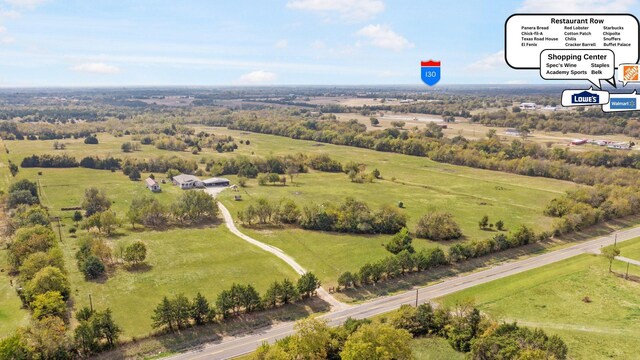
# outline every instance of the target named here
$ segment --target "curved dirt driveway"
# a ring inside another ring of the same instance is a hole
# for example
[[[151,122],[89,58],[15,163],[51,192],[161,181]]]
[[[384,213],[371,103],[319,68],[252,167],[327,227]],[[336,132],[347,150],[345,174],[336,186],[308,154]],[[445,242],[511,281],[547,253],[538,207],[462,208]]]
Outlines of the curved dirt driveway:
[[[291,257],[275,246],[263,243],[243,233],[237,228],[231,215],[227,208],[222,203],[218,201],[218,206],[224,219],[225,224],[230,231],[237,236],[246,241],[276,256],[281,259],[297,272],[298,274],[302,275],[308,272]],[[349,306],[341,302],[340,302],[327,292],[324,288],[320,287],[317,291],[319,297],[331,306],[331,311],[337,311],[348,307]],[[215,198],[215,195],[221,191],[214,193],[204,190]]]

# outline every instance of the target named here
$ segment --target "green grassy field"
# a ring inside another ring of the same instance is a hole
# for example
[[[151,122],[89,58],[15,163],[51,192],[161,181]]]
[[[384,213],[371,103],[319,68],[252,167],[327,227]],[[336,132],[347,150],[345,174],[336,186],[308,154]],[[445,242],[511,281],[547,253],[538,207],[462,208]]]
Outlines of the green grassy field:
[[[297,275],[283,262],[263,251],[246,243],[230,233],[222,225],[215,228],[191,229],[176,229],[163,232],[149,231],[129,234],[112,242],[142,240],[148,247],[148,268],[132,272],[120,267],[104,281],[86,282],[77,269],[73,256],[77,248],[77,240],[66,238],[64,247],[72,284],[75,308],[89,305],[89,294],[92,295],[94,307],[98,308],[111,307],[115,320],[123,327],[125,337],[147,335],[151,329],[151,316],[154,308],[165,295],[172,296],[179,293],[183,293],[191,298],[199,291],[212,302],[220,291],[231,286],[232,282],[253,284],[259,292],[264,291],[273,280],[285,278],[296,279]]]
[[[608,261],[600,256],[585,254],[561,262],[488,283],[439,299],[442,303],[451,305],[457,302],[472,299],[482,311],[498,321],[516,321],[522,325],[541,328],[550,333],[557,334],[564,339],[570,350],[569,354],[572,359],[630,359],[635,357],[640,346],[640,312],[638,306],[640,302],[640,283],[624,279],[619,276],[626,271],[626,265],[618,261],[614,262],[614,274],[608,273]],[[640,239],[635,239],[621,244],[622,254],[640,252]],[[632,268],[629,273],[636,276],[640,275],[640,269]],[[590,302],[582,301],[586,297],[590,298]]]
[[[492,222],[502,219],[508,229],[525,224],[537,230],[549,229],[552,219],[543,215],[542,210],[551,199],[576,186],[572,183],[540,178],[534,178],[437,163],[425,158],[296,140],[280,137],[215,128],[210,130],[216,133],[250,141],[252,145],[239,148],[236,152],[249,156],[274,154],[281,155],[301,152],[307,154],[324,153],[344,163],[353,160],[365,163],[368,170],[379,169],[385,179],[369,184],[352,183],[345,174],[314,172],[298,175],[286,186],[258,186],[256,180],[249,180],[247,188],[239,190],[244,200],[239,202],[233,200],[235,193],[228,191],[219,195],[219,199],[228,207],[233,215],[260,196],[276,201],[284,197],[291,198],[302,206],[311,202],[319,203],[328,202],[338,203],[348,196],[364,201],[374,208],[386,204],[396,205],[401,200],[406,207],[402,210],[409,218],[409,228],[413,229],[420,216],[432,209],[448,211],[452,213],[468,239],[492,237],[496,232],[480,230],[477,224],[480,218],[486,214]],[[279,247],[295,258],[305,267],[319,274],[326,285],[333,286],[340,273],[347,270],[354,271],[368,261],[374,261],[389,255],[381,245],[388,240],[389,236],[355,236],[288,229],[244,230],[260,240]],[[417,248],[427,248],[439,245],[432,241],[416,239],[413,244]],[[447,248],[449,242],[438,244]]]
[[[486,238],[496,233],[478,229],[477,222],[486,213],[493,223],[499,219],[505,220],[507,230],[524,223],[538,230],[547,229],[552,220],[542,215],[542,209],[549,200],[576,186],[572,183],[440,164],[424,158],[304,141],[266,135],[241,132],[218,128],[198,128],[222,135],[230,135],[237,139],[250,140],[251,145],[242,145],[233,153],[220,154],[208,148],[198,155],[159,150],[152,146],[143,146],[139,152],[125,154],[120,149],[121,143],[132,140],[129,136],[117,138],[107,134],[99,134],[100,145],[86,145],[80,140],[63,140],[67,150],[53,150],[53,141],[6,141],[7,146],[10,150],[9,158],[18,163],[26,156],[46,153],[67,154],[80,158],[87,155],[133,156],[143,158],[175,155],[196,160],[240,155],[261,156],[301,153],[324,153],[344,163],[353,160],[366,164],[368,171],[378,168],[384,178],[371,184],[352,184],[345,174],[314,172],[299,175],[286,186],[258,186],[255,180],[249,181],[249,187],[240,191],[245,201],[235,202],[231,191],[222,192],[220,199],[234,215],[254,198],[265,197],[274,200],[289,196],[301,205],[311,202],[341,202],[347,195],[366,202],[373,208],[386,204],[404,202],[410,228],[414,227],[420,216],[431,209],[450,211],[462,228],[466,238]],[[306,268],[318,274],[325,286],[334,286],[338,275],[346,270],[355,271],[365,263],[389,256],[382,246],[390,236],[361,236],[276,228],[272,229],[243,229],[251,236],[279,247],[292,256]],[[120,172],[84,169],[21,169],[18,178],[39,179],[44,203],[50,207],[51,213],[62,217],[65,230],[72,225],[71,219],[72,211],[60,211],[61,207],[79,206],[85,188],[91,186],[102,187],[114,202],[113,209],[123,218],[132,198],[137,195],[149,193],[142,182],[132,182]],[[90,289],[84,286],[104,286],[106,294],[131,280],[119,275],[109,281],[114,284],[85,284],[77,273],[74,283],[82,284],[78,289],[78,301],[84,301]],[[161,202],[170,203],[181,191],[167,183],[160,194],[154,194]],[[74,245],[70,240],[71,245],[66,245],[67,267],[75,272]],[[120,232],[121,239],[133,239],[148,236],[153,233],[132,233],[126,225]],[[128,335],[142,334],[149,324],[134,325],[135,321],[128,325]],[[435,242],[415,239],[414,246],[419,249],[437,246]],[[166,250],[158,243],[160,247],[151,250],[160,253]],[[276,263],[274,259],[265,259],[267,263]],[[161,279],[169,274],[156,274]],[[143,294],[149,287],[142,285]],[[96,287],[95,292],[103,292]],[[188,264],[179,265],[188,268]]]
[[[11,279],[9,275],[9,267],[7,261],[7,251],[4,245],[6,239],[0,239],[0,334],[0,338],[13,334],[18,327],[28,324],[30,315],[27,310],[22,308],[22,304],[16,292],[15,287],[11,285]],[[4,144],[0,139],[0,189],[5,193],[12,178],[8,169],[8,158],[4,148]],[[5,214],[0,214],[0,217],[4,218]]]
[[[17,295],[15,287],[10,285],[10,278],[8,275],[7,254],[7,250],[3,249],[0,252],[0,278],[0,339],[15,333],[16,329],[21,326],[27,325],[31,316],[28,311],[22,308],[22,303]]]
[[[219,154],[208,148],[198,155],[187,152],[174,152],[159,150],[147,144],[138,152],[125,154],[120,151],[120,144],[131,139],[127,136],[117,138],[107,134],[99,134],[100,145],[84,145],[81,140],[64,140],[68,149],[54,153],[66,153],[79,158],[87,154],[148,157],[176,155],[197,160],[241,155],[254,156],[324,153],[341,162],[356,161],[366,164],[368,171],[379,168],[384,179],[370,184],[351,183],[345,174],[314,172],[299,175],[286,186],[258,186],[256,180],[250,180],[247,188],[241,190],[244,201],[233,201],[234,192],[224,191],[219,197],[234,215],[254,199],[264,197],[275,200],[285,197],[291,198],[302,206],[311,202],[342,202],[347,195],[364,201],[374,208],[387,204],[395,205],[401,200],[405,206],[402,210],[409,217],[409,228],[413,229],[420,216],[432,209],[448,211],[452,213],[468,239],[492,237],[496,232],[479,230],[477,223],[483,215],[489,215],[491,222],[503,219],[508,230],[525,223],[537,230],[548,229],[552,220],[541,213],[548,201],[576,185],[572,183],[540,178],[534,178],[436,163],[425,158],[296,140],[282,137],[236,131],[221,128],[197,127],[197,131],[204,130],[221,135],[230,135],[239,140],[250,140],[250,145],[242,145],[233,153]],[[364,263],[382,258],[388,255],[381,245],[388,240],[389,236],[356,236],[287,229],[252,230],[244,229],[259,240],[278,246],[298,260],[306,268],[317,273],[326,285],[332,286],[342,271],[356,270]],[[146,191],[120,174],[120,178],[108,177],[110,183],[105,185],[102,174],[99,183],[90,178],[97,173],[81,169],[37,169],[44,172],[40,183],[51,191],[56,187],[74,192],[72,196],[60,195],[55,202],[69,206],[77,205],[82,193],[76,192],[64,181],[65,177],[83,177],[82,182],[121,188],[114,196],[116,211],[124,211],[132,194],[136,191]],[[23,157],[36,153],[52,153],[53,141],[7,141],[12,160],[19,163]],[[424,240],[414,240],[414,246],[418,248],[434,247],[436,243]],[[21,169],[21,174],[30,177],[36,176],[36,169]],[[166,192],[175,191],[171,186],[163,186]]]
[[[411,346],[413,355],[416,360],[461,360],[465,359],[465,354],[454,350],[448,342],[444,338],[438,337],[424,337],[422,338],[417,338],[413,340]]]
[[[199,291],[213,302],[219,292],[236,282],[253,284],[259,291],[264,291],[272,281],[286,277],[296,279],[297,275],[282,261],[232,235],[220,224],[205,228],[171,229],[165,232],[132,230],[126,221],[107,242],[114,248],[118,242],[144,241],[148,248],[148,267],[143,271],[130,272],[119,266],[105,281],[86,281],[77,269],[75,255],[78,248],[79,239],[70,236],[68,231],[73,225],[72,216],[74,211],[62,211],[60,208],[78,206],[81,202],[85,187],[94,186],[104,190],[113,203],[112,208],[123,221],[131,200],[137,196],[149,194],[167,205],[175,200],[183,191],[169,184],[163,185],[161,193],[153,194],[148,191],[142,181],[133,182],[120,172],[78,168],[66,169],[50,169],[30,168],[21,170],[16,178],[38,179],[43,204],[49,208],[52,215],[62,217],[63,248],[72,286],[74,310],[87,305],[91,294],[95,308],[110,307],[118,324],[122,326],[126,338],[144,336],[151,331],[151,316],[153,309],[165,294],[171,296],[180,292],[192,298]],[[14,311],[0,327],[0,331],[8,331],[26,323],[27,311]],[[0,296],[0,315],[20,305],[15,295],[8,299]],[[0,274],[1,287],[8,286],[8,279],[4,280],[5,274]]]
[[[72,211],[60,211],[60,207],[77,206],[81,200],[85,188],[91,184],[103,189],[114,203],[112,208],[122,219],[134,196],[150,193],[141,182],[133,182],[119,172],[84,169],[42,169],[42,175],[30,174],[37,169],[29,169],[20,173],[21,177],[39,176],[43,203],[50,207],[52,214],[61,216],[63,220],[63,246],[67,268],[70,273],[76,309],[87,304],[89,294],[93,295],[94,307],[111,307],[115,318],[125,331],[125,337],[149,334],[152,310],[164,295],[171,295],[182,292],[191,297],[199,290],[212,301],[217,293],[234,282],[253,283],[259,291],[264,290],[271,281],[285,277],[296,278],[295,273],[286,264],[229,233],[224,227],[219,225],[214,228],[175,229],[164,232],[147,231],[143,232],[132,231],[126,223],[119,229],[116,237],[108,242],[114,247],[120,241],[127,242],[141,240],[147,243],[149,271],[141,272],[131,272],[121,269],[110,275],[106,282],[87,282],[78,271],[75,258],[79,240],[69,236],[68,230],[72,225]],[[161,202],[170,203],[183,191],[167,184],[161,193],[151,195],[158,197]]]

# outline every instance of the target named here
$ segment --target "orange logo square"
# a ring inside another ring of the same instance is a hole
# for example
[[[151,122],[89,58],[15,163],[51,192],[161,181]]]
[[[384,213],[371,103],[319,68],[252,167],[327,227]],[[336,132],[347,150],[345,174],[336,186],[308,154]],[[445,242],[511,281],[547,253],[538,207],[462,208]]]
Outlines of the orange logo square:
[[[638,81],[639,76],[638,65],[627,65],[623,66],[623,81]]]

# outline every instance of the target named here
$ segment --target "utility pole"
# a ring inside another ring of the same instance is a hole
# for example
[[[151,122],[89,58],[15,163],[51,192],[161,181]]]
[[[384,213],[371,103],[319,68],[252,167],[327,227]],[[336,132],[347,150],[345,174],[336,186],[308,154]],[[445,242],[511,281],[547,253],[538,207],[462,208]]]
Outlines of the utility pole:
[[[615,233],[614,236],[614,247],[617,246],[617,233]]]
[[[60,217],[57,217],[57,223],[59,235],[60,242],[62,242],[61,227]]]
[[[92,297],[92,296],[93,295],[89,294],[90,308],[92,314],[93,312]]]
[[[418,306],[418,301],[419,289],[416,289],[415,305],[416,309]]]
[[[627,267],[626,272],[625,279],[628,279],[629,267],[630,263],[628,261],[627,263]]]

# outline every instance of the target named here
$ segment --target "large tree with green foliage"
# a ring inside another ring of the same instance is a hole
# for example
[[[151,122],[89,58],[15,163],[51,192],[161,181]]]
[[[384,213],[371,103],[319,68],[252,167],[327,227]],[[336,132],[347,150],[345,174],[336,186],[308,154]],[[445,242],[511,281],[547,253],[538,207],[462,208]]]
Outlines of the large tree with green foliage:
[[[340,354],[342,360],[408,360],[412,358],[411,345],[412,336],[409,332],[403,329],[397,329],[390,325],[377,323],[373,323],[363,325],[347,338],[342,351]]]

